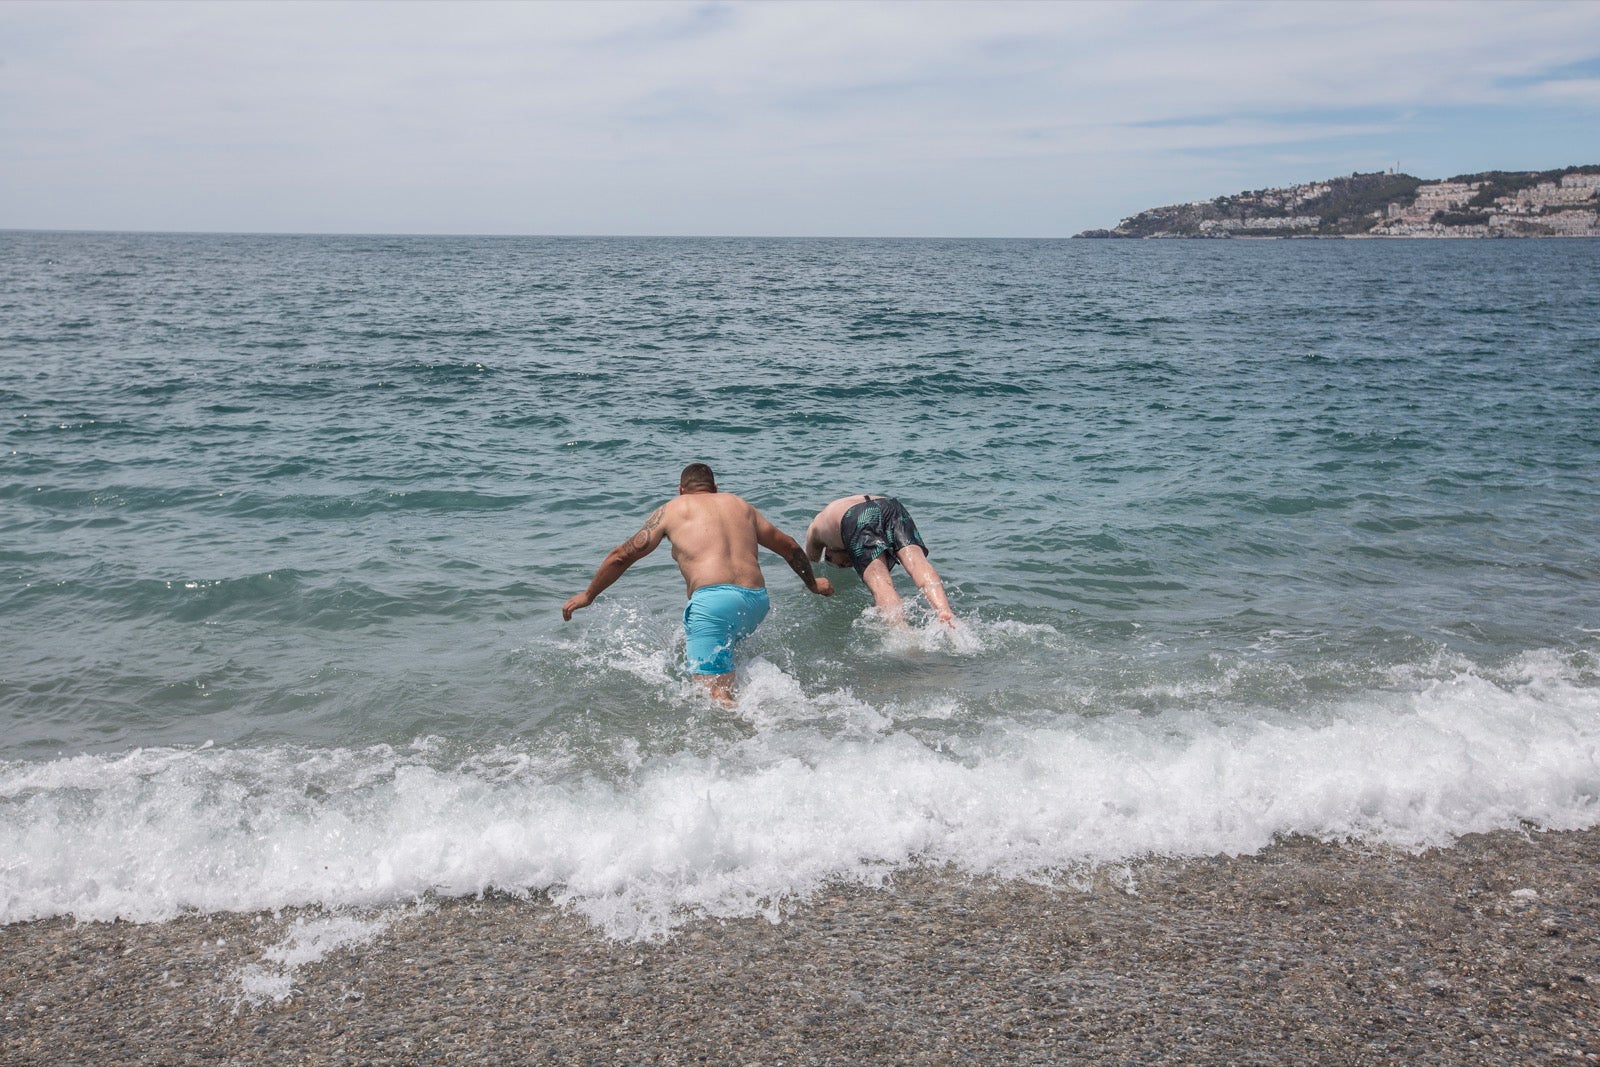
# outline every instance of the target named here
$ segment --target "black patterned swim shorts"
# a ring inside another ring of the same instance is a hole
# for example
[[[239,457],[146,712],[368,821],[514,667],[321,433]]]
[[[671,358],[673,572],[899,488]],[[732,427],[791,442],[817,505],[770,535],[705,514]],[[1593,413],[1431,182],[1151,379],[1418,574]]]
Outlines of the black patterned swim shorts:
[[[860,575],[871,562],[881,556],[887,556],[886,563],[891,568],[898,562],[897,553],[907,545],[914,545],[929,554],[912,519],[897,499],[868,496],[866,500],[849,508],[841,518],[840,535],[856,572]]]

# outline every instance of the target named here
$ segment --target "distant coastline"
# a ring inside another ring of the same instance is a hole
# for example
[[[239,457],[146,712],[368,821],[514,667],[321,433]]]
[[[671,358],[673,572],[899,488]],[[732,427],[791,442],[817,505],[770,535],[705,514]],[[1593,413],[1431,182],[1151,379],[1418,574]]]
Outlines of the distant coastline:
[[[1080,238],[1282,238],[1286,237],[1501,238],[1600,237],[1600,165],[1589,164],[1539,172],[1492,171],[1441,180],[1426,180],[1394,172],[1361,173],[1283,188],[1261,189],[1213,199],[1150,209],[1125,219],[1112,229],[1091,229],[1073,236]]]

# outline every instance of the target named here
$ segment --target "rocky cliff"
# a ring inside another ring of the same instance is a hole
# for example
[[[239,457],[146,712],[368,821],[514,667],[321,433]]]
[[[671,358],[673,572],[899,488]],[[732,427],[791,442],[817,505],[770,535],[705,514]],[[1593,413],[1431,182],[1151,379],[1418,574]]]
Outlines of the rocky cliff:
[[[1484,172],[1435,182],[1397,173],[1354,174],[1285,188],[1263,189],[1144,211],[1122,221],[1115,229],[1086,231],[1075,236],[1093,238],[1365,237],[1511,237],[1600,236],[1600,164],[1540,172]]]

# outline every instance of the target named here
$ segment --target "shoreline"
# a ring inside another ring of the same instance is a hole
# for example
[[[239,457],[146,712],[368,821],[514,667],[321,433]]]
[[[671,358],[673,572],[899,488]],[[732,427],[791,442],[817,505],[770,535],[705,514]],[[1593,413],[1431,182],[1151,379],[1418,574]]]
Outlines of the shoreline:
[[[836,886],[789,910],[782,921],[698,919],[657,943],[609,942],[582,919],[536,898],[452,899],[360,917],[308,909],[278,914],[192,916],[152,925],[41,920],[0,927],[0,1064],[399,1063],[869,1063],[1508,1064],[1600,1061],[1600,829],[1474,835],[1424,854],[1290,838],[1249,857],[1150,861],[1103,869],[1060,888],[925,870],[901,871],[885,889]],[[291,942],[297,923],[328,935],[321,949]]]

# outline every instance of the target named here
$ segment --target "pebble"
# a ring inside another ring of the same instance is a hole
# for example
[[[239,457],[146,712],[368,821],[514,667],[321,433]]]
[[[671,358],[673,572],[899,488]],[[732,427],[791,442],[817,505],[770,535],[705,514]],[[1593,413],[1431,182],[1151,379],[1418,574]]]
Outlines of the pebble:
[[[535,899],[443,900],[296,971],[286,1000],[250,1003],[239,976],[310,912],[196,917],[149,925],[41,921],[0,927],[0,1067],[147,1064],[734,1064],[1130,1064],[1510,1065],[1600,1059],[1600,831],[1481,835],[1419,855],[1293,839],[1246,858],[1148,862],[1114,870],[1068,872],[1052,886],[978,879],[943,870],[905,870],[884,890],[837,886],[791,908],[783,922],[700,920],[660,943],[612,943],[575,916]]]

